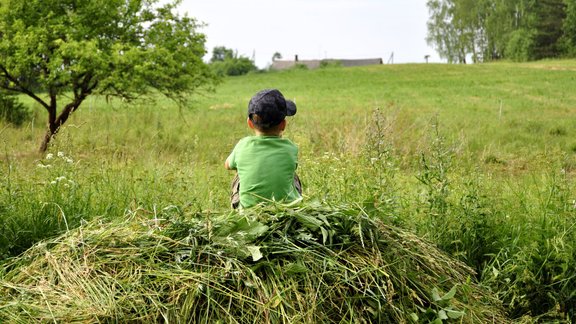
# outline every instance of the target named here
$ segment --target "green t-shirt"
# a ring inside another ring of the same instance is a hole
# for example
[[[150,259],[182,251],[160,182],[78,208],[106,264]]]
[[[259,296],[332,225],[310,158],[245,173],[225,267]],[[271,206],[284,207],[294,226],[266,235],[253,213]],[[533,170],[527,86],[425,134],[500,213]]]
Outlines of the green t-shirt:
[[[277,136],[248,136],[239,141],[228,158],[230,168],[237,170],[240,181],[240,205],[245,208],[253,206],[263,201],[278,201],[291,202],[301,197],[294,185],[294,178],[297,165],[298,148],[294,143],[287,139]]]

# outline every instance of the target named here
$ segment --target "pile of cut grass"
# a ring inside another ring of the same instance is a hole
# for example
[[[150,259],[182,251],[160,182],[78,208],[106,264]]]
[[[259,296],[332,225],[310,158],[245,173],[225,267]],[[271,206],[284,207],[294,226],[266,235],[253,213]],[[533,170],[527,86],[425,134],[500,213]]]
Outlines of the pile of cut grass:
[[[39,243],[19,257],[3,265],[0,282],[0,322],[54,321],[59,322],[99,322],[103,321],[180,322],[217,321],[242,323],[265,322],[283,323],[314,322],[377,322],[382,323],[425,322],[450,319],[460,322],[507,322],[497,302],[470,280],[473,271],[412,234],[369,217],[360,207],[308,205],[294,208],[273,207],[226,213],[183,213],[174,207],[152,217],[140,209],[129,212],[123,221],[109,222],[93,221],[52,240]]]

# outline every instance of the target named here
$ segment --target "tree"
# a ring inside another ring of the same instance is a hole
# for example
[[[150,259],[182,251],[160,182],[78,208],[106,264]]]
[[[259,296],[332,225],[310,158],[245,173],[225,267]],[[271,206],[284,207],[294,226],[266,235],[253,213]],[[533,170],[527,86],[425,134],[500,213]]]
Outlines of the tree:
[[[470,39],[473,38],[468,29],[464,21],[458,15],[459,10],[458,3],[454,0],[428,0],[427,5],[431,16],[428,22],[428,33],[427,40],[428,44],[435,46],[440,56],[447,59],[449,63],[466,63],[466,56],[470,47]]]
[[[232,59],[236,56],[233,50],[227,48],[223,46],[218,46],[214,48],[212,52],[212,57],[210,61],[211,63],[224,61]]]
[[[450,62],[465,62],[467,57],[471,57],[474,62],[506,58],[521,61],[575,54],[574,45],[576,30],[575,24],[576,18],[574,0],[428,0],[427,5],[430,12],[430,17],[428,23],[428,43],[436,47],[439,54]]]
[[[257,69],[253,61],[246,57],[240,56],[234,51],[223,46],[218,46],[213,49],[212,53],[212,57],[210,61],[210,66],[215,73],[220,76],[237,76],[246,74]]]
[[[280,52],[275,52],[272,57],[272,61],[278,60],[283,58],[282,57],[282,56]]]
[[[567,7],[563,0],[540,0],[536,2],[535,9],[535,13],[538,18],[535,23],[535,29],[537,30],[534,41],[534,56],[536,59],[557,57],[561,56],[560,40],[563,35],[564,29],[564,21],[566,18],[566,9]]]
[[[0,0],[0,88],[30,96],[48,112],[48,128],[39,150],[45,151],[49,142],[73,112],[78,109],[87,96],[95,94],[119,97],[129,101],[156,91],[183,104],[191,91],[213,87],[218,80],[202,60],[205,50],[205,35],[195,32],[198,26],[195,20],[186,16],[181,17],[174,13],[179,0],[163,5],[158,4],[158,0]]]
[[[566,7],[566,18],[563,25],[563,35],[561,41],[564,48],[564,52],[569,56],[573,57],[576,56],[576,2],[572,0],[564,0]]]

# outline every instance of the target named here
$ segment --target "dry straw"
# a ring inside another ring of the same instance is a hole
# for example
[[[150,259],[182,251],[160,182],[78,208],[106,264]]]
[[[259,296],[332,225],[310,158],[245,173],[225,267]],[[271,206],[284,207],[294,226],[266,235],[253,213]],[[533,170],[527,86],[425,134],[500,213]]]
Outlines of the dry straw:
[[[309,205],[296,208],[273,207],[252,209],[241,213],[205,213],[172,215],[168,213],[151,219],[138,209],[123,220],[115,222],[92,222],[55,239],[37,245],[4,265],[0,281],[0,322],[52,321],[57,322],[213,322],[219,320],[232,323],[318,323],[323,322],[380,323],[425,322],[439,320],[472,323],[506,322],[502,310],[488,294],[471,281],[472,270],[410,233],[368,216],[359,207]]]

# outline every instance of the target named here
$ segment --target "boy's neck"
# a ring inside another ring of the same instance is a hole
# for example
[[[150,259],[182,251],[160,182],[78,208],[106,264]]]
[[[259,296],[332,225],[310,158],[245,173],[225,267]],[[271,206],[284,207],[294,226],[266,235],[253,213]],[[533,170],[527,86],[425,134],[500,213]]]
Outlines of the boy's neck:
[[[254,129],[254,132],[256,136],[274,136],[281,137],[282,135],[282,131],[272,132],[264,132]]]

